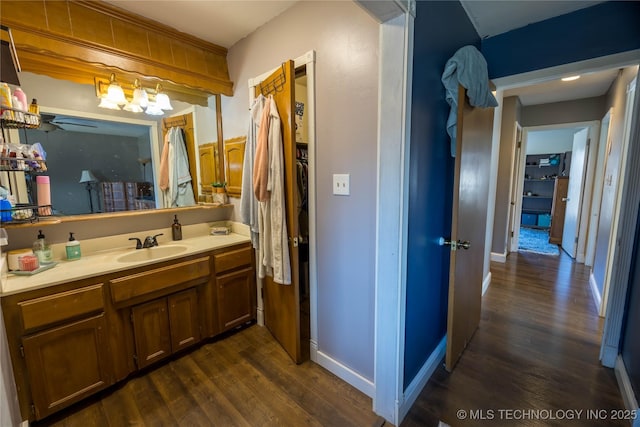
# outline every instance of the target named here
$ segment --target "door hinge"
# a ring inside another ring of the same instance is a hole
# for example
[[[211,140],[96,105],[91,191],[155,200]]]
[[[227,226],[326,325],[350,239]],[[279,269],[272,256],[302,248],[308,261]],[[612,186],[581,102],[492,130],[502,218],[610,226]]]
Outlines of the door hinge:
[[[264,288],[260,288],[261,298],[264,299]]]
[[[293,245],[294,247],[298,247],[299,243],[299,241],[298,237],[294,237],[293,240]]]
[[[514,231],[511,231],[511,237],[514,237]]]
[[[20,349],[20,353],[22,358],[24,358],[25,357],[24,348],[21,344]]]
[[[522,142],[520,139],[517,143],[517,148],[520,149],[522,144]]]
[[[35,415],[36,414],[35,405],[33,404],[30,405],[30,410],[33,415]]]
[[[575,243],[578,243],[579,238],[577,237],[575,237]]]

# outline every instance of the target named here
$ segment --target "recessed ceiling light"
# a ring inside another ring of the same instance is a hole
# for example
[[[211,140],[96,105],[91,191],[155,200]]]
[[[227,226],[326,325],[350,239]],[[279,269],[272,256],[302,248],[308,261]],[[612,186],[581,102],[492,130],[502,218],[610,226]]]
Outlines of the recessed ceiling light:
[[[578,79],[582,76],[578,75],[573,75],[575,76],[571,76],[563,78],[561,80],[566,82],[571,81],[573,81]]]

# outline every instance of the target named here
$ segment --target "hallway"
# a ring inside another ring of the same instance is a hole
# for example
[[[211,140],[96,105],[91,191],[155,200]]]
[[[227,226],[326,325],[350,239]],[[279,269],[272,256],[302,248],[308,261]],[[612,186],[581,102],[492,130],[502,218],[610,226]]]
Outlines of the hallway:
[[[629,426],[629,421],[612,421],[611,410],[624,408],[613,370],[602,367],[598,361],[603,320],[598,317],[588,284],[589,267],[575,263],[565,254],[555,257],[526,253],[512,253],[505,264],[491,263],[492,283],[483,299],[481,323],[466,351],[451,375],[441,367],[435,372],[402,424],[403,427],[424,426],[438,426],[438,419],[454,426],[504,425],[535,426],[572,425],[579,426]],[[606,416],[599,420],[588,409],[606,410]],[[536,418],[534,410],[549,410],[539,413],[543,419]],[[462,410],[466,411],[461,420],[456,414]],[[475,420],[469,420],[474,410]]]

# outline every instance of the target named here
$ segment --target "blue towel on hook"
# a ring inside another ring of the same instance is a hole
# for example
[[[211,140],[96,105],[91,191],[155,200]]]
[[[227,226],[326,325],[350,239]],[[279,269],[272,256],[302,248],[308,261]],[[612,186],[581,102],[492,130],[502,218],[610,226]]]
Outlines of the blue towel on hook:
[[[456,144],[457,105],[458,93],[458,83],[466,88],[470,104],[475,107],[495,107],[499,104],[489,89],[489,85],[487,64],[485,58],[474,46],[468,45],[459,49],[447,62],[441,79],[446,91],[446,99],[451,108],[447,124],[447,131],[451,139],[451,155],[455,158]]]

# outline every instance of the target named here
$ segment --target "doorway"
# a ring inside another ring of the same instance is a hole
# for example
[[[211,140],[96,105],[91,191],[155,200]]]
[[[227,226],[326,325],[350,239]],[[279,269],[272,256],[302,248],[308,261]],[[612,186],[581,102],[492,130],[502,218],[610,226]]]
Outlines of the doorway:
[[[294,60],[294,79],[295,107],[294,112],[295,128],[291,131],[295,133],[295,178],[302,186],[295,186],[298,234],[289,237],[296,247],[296,259],[298,275],[296,281],[299,288],[299,318],[301,350],[298,360],[314,359],[317,348],[317,306],[316,241],[315,168],[315,55],[315,51],[310,51]],[[262,292],[264,280],[257,278],[257,323],[265,327],[265,306]],[[274,72],[277,68],[249,80],[250,104],[256,97],[253,89]]]
[[[609,98],[614,98],[617,102],[620,98],[619,86],[628,80],[630,75],[636,76],[638,69],[636,60],[629,57],[620,57],[613,56],[576,64],[569,64],[529,73],[526,78],[519,76],[513,76],[495,80],[496,87],[504,89],[513,88],[526,82],[543,81],[571,74],[601,71],[607,68],[616,67],[617,80],[614,94],[609,94]],[[609,301],[606,306],[615,308],[615,313],[606,313],[605,328],[602,338],[602,345],[601,358],[603,365],[610,367],[614,366],[618,350],[620,331],[620,326],[624,310],[624,301],[627,283],[624,279],[624,273],[628,274],[628,260],[618,265],[614,265],[612,272],[612,277],[618,277],[618,281],[612,280],[615,284],[609,291],[609,295],[615,297],[615,302]],[[613,217],[625,222],[635,224],[635,218],[631,219],[630,215],[637,211],[637,196],[629,189],[636,186],[628,181],[631,172],[627,171],[620,175],[621,199],[612,213]],[[626,259],[630,254],[633,241],[617,232],[617,237],[620,241]],[[634,102],[632,117],[638,118],[638,103]],[[587,209],[582,209],[581,215],[590,215],[592,209],[590,205]],[[627,205],[629,212],[619,208],[625,205],[625,201],[632,204]],[[593,180],[597,178],[587,172],[586,178]],[[563,111],[558,111],[557,118],[566,116]],[[637,124],[630,123],[631,129],[636,129]],[[593,156],[588,163],[588,169],[592,170],[590,164],[593,160]],[[625,163],[629,166],[632,162],[630,157]],[[624,111],[625,106],[621,105],[618,110]],[[600,112],[600,117],[606,112],[603,108]],[[634,173],[637,173],[635,164],[633,164]],[[606,259],[610,259],[609,255],[605,252]]]

